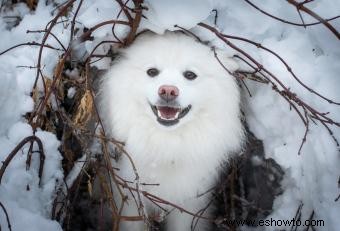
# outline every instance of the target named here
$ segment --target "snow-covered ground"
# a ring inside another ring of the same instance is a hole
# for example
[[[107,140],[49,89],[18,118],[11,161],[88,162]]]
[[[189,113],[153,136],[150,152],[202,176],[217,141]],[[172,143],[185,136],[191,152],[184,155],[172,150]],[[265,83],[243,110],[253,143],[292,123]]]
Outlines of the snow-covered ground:
[[[314,219],[323,219],[325,227],[317,227],[317,230],[337,230],[340,225],[340,201],[334,201],[340,192],[338,182],[340,174],[340,155],[334,142],[325,128],[312,122],[310,130],[300,155],[297,154],[304,134],[305,128],[298,116],[280,96],[272,90],[271,86],[245,80],[253,97],[245,96],[244,109],[250,128],[258,138],[263,140],[267,157],[274,158],[286,172],[283,184],[284,193],[275,200],[273,212],[268,219],[294,219],[298,206],[303,203],[301,220],[307,220],[314,210]],[[260,13],[244,1],[238,0],[191,0],[186,1],[146,0],[145,5],[149,10],[144,13],[148,20],[142,19],[140,29],[146,28],[162,34],[165,29],[175,30],[174,25],[178,25],[191,30],[232,55],[237,53],[225,45],[210,32],[195,25],[201,21],[213,25],[215,19],[213,9],[218,10],[217,27],[225,34],[241,36],[260,43],[276,52],[287,61],[302,81],[315,90],[333,101],[340,102],[340,49],[339,40],[323,25],[317,25],[306,28],[294,26],[282,23]],[[36,134],[43,142],[46,159],[40,188],[38,174],[39,156],[34,153],[30,169],[26,172],[26,155],[29,143],[16,155],[7,168],[0,185],[0,201],[6,208],[13,230],[30,230],[34,231],[47,230],[62,230],[60,225],[49,218],[56,187],[62,181],[61,156],[58,150],[59,143],[54,134],[39,130]],[[27,112],[32,111],[34,104],[30,95],[35,79],[36,69],[21,66],[36,66],[39,46],[21,46],[0,56],[0,161],[4,161],[13,148],[25,137],[32,135],[32,129],[22,116]],[[0,53],[13,45],[32,41],[41,42],[43,33],[26,33],[27,30],[42,30],[53,17],[52,12],[57,12],[52,4],[45,5],[45,1],[39,1],[36,11],[30,11],[25,4],[21,3],[9,11],[0,13]],[[340,121],[340,106],[331,105],[303,88],[292,77],[282,63],[266,52],[244,42],[232,41],[257,59],[302,99],[319,111],[328,112],[330,117],[336,121]],[[77,23],[78,27],[90,27],[102,21],[114,19],[120,10],[119,5],[113,0],[85,0],[79,11]],[[284,1],[263,0],[257,3],[260,8],[288,21],[302,22],[295,8]],[[324,18],[329,18],[340,14],[340,0],[317,0],[305,5]],[[108,25],[96,31],[93,40],[75,46],[79,58],[94,48],[100,41],[112,39],[112,26]],[[42,68],[44,76],[52,77],[53,70],[61,52],[44,48]],[[69,24],[65,22],[56,25],[52,31],[66,47],[69,41]],[[23,18],[16,27],[9,26],[7,16],[18,16]],[[0,222],[1,230],[7,230],[6,214],[0,209]],[[124,26],[117,26],[114,32],[122,38],[129,30]],[[104,59],[94,65],[103,69],[108,67],[109,59]],[[331,125],[335,137],[340,138],[340,128]],[[46,43],[60,48],[58,42],[51,37]],[[340,19],[331,23],[340,32]],[[315,19],[303,14],[305,22],[315,22]],[[97,53],[105,53],[109,47],[104,46]],[[74,12],[80,1],[76,1],[72,11]],[[266,227],[268,231],[274,227]],[[38,148],[35,143],[34,150]]]

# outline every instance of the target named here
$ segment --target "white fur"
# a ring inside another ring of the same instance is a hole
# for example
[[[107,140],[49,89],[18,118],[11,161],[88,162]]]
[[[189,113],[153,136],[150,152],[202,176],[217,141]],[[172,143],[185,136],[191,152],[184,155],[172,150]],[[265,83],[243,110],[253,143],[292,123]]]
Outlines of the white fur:
[[[236,81],[222,67],[215,58],[212,49],[181,33],[167,33],[163,36],[151,34],[142,35],[128,48],[122,51],[122,55],[108,72],[102,85],[101,109],[107,128],[113,137],[126,143],[125,148],[132,158],[140,178],[139,182],[152,183],[159,183],[159,186],[144,186],[143,189],[166,200],[176,204],[195,213],[204,207],[209,198],[205,196],[197,198],[198,194],[204,192],[214,185],[220,164],[228,158],[231,154],[239,149],[243,136],[243,131],[240,119],[240,94]],[[166,127],[158,123],[148,103],[155,104],[158,99],[158,88],[163,84],[176,86],[180,92],[178,100],[183,107],[192,104],[192,109],[177,125]],[[173,210],[166,218],[166,231],[185,231],[190,230],[192,216]],[[134,181],[135,177],[130,163],[127,157],[123,155],[119,161],[118,166],[120,170],[117,174],[127,180]],[[122,223],[121,230],[143,230],[143,225],[139,222]],[[124,210],[125,215],[138,215],[131,195],[127,191],[130,201],[129,206]],[[219,57],[226,67],[232,71],[237,67],[234,61],[223,57]],[[159,209],[146,199],[143,199],[148,213],[158,213]],[[145,71],[153,66],[160,70],[160,74],[154,78],[150,78]],[[198,77],[192,81],[184,78],[182,73],[187,70],[195,72]],[[205,230],[203,222],[194,230]],[[205,216],[210,216],[209,209]]]

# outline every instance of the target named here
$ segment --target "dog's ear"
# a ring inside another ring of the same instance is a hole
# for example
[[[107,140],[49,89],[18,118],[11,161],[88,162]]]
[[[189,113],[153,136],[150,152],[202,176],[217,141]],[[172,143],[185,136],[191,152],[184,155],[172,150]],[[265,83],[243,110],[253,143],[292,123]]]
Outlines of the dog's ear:
[[[239,67],[238,63],[236,62],[234,58],[230,57],[226,52],[220,49],[215,48],[214,51],[215,54],[217,58],[223,65],[226,69],[232,73],[236,71]]]

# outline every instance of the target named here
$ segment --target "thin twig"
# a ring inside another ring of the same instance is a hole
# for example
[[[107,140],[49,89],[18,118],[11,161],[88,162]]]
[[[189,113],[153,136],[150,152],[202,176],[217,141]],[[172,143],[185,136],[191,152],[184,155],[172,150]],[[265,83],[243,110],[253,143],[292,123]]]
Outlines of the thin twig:
[[[60,49],[56,48],[52,46],[51,45],[38,43],[33,41],[34,42],[29,42],[18,44],[7,49],[1,52],[0,51],[0,55],[2,55],[16,48],[23,46],[37,46],[49,48],[54,50],[63,51]]]
[[[6,219],[9,231],[12,231],[11,226],[11,225],[10,221],[9,216],[6,209],[4,205],[0,202],[0,206],[5,214]],[[0,229],[1,231],[1,227],[0,225]]]
[[[249,0],[243,0],[246,2],[254,8],[260,12],[274,19],[284,23],[296,26],[301,26],[305,27],[317,25],[323,23],[319,21],[318,22],[308,23],[297,23],[293,22],[280,18],[265,11],[260,8],[252,2]],[[339,18],[340,18],[340,15],[337,15],[337,16],[330,18],[324,20],[328,22]]]

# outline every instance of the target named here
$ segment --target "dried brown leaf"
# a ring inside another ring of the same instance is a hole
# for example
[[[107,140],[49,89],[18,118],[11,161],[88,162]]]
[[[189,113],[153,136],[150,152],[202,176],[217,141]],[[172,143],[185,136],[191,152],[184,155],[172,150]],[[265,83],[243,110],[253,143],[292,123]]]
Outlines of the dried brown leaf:
[[[87,89],[81,98],[76,111],[73,117],[73,121],[75,125],[82,127],[86,127],[92,116],[94,105],[93,99],[91,91]]]

